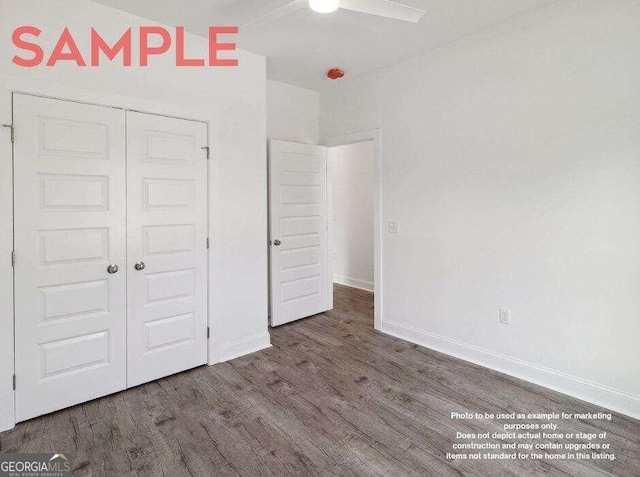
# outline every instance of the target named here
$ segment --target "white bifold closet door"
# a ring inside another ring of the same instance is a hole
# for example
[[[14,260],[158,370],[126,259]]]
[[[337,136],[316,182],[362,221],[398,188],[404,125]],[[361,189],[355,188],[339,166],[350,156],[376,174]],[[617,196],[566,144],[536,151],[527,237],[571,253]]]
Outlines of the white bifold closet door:
[[[25,420],[207,363],[207,185],[207,124],[58,100],[14,94],[15,244],[16,421]]]
[[[16,94],[14,98],[14,123],[16,130],[14,157],[15,222],[15,295],[16,419],[20,421],[112,393],[126,388],[126,197],[125,114],[119,110]],[[120,267],[117,273],[108,273],[109,266]]]
[[[203,148],[207,143],[207,125],[203,123],[138,113],[127,112],[128,224],[128,344],[128,387],[133,386],[207,363],[207,153]]]

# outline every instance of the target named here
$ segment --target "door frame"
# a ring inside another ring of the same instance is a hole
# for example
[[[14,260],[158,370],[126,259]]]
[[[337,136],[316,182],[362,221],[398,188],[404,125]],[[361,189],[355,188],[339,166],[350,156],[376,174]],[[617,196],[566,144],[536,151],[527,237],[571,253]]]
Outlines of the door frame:
[[[42,81],[26,79],[0,74],[0,200],[0,266],[0,336],[5,337],[0,346],[0,432],[15,428],[15,392],[13,388],[15,368],[15,340],[14,271],[11,252],[14,248],[14,234],[13,225],[14,217],[13,144],[10,140],[11,129],[3,126],[13,125],[13,94],[22,94],[90,105],[138,112],[178,119],[200,122],[207,124],[207,139],[209,150],[207,193],[207,225],[210,247],[207,251],[207,322],[212,334],[207,346],[208,365],[218,363],[219,333],[212,317],[211,283],[213,271],[211,250],[215,243],[214,210],[211,203],[219,197],[218,170],[218,140],[211,140],[218,137],[218,114],[193,108],[143,99]],[[14,133],[19,138],[19,130]]]
[[[374,146],[374,184],[375,194],[374,217],[374,329],[382,332],[383,300],[383,278],[382,263],[383,251],[382,200],[382,132],[380,128],[372,129],[328,138],[324,141],[324,145],[329,148],[365,142],[372,141]],[[329,228],[329,273],[330,285],[333,286],[333,246],[332,242],[333,220],[328,220]],[[328,216],[333,217],[332,187],[329,173],[327,177],[328,185],[327,189],[328,211]]]

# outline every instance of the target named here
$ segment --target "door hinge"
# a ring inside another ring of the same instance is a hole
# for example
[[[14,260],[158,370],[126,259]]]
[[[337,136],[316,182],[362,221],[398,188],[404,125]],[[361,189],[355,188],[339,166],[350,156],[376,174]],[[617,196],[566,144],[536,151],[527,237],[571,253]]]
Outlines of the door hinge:
[[[207,339],[211,338],[210,337],[210,327],[207,327]]]
[[[206,151],[206,157],[208,161],[210,158],[210,148],[207,146],[203,147],[201,149]]]
[[[16,376],[14,373],[12,383],[13,389],[15,392],[16,388]]]
[[[5,128],[10,128],[10,134],[11,142],[14,143],[15,141],[15,128],[13,124],[5,124],[1,126]]]
[[[206,242],[206,248],[209,249],[210,247],[210,239],[211,238],[207,237]]]
[[[11,254],[11,263],[12,267],[16,268],[15,267],[15,251],[12,251]]]

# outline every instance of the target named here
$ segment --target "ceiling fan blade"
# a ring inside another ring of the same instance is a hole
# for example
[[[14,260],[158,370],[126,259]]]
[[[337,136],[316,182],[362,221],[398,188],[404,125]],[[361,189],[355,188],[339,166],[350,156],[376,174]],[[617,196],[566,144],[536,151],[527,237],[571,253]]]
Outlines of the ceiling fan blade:
[[[261,25],[264,25],[290,14],[303,8],[308,4],[307,0],[293,0],[283,6],[276,9],[240,25],[240,33],[244,29],[252,29],[257,28]]]
[[[405,21],[409,22],[418,23],[427,11],[405,5],[389,0],[340,0],[340,8],[368,14],[378,16]]]

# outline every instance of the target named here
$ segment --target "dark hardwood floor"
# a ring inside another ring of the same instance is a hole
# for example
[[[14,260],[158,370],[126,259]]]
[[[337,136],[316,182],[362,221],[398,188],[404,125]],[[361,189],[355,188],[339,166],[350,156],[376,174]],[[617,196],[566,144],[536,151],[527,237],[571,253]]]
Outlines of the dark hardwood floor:
[[[640,422],[616,414],[611,422],[574,421],[560,424],[563,431],[608,432],[608,441],[617,457],[615,461],[448,461],[445,456],[455,440],[456,432],[485,432],[502,430],[497,424],[484,421],[451,421],[450,412],[597,412],[603,409],[373,331],[372,294],[336,285],[334,311],[271,330],[273,348],[223,364],[200,368],[20,424],[14,430],[0,434],[0,452],[67,452],[73,456],[75,475],[124,475],[209,476],[238,475],[389,475],[465,475],[498,476],[507,475],[640,476]]]

